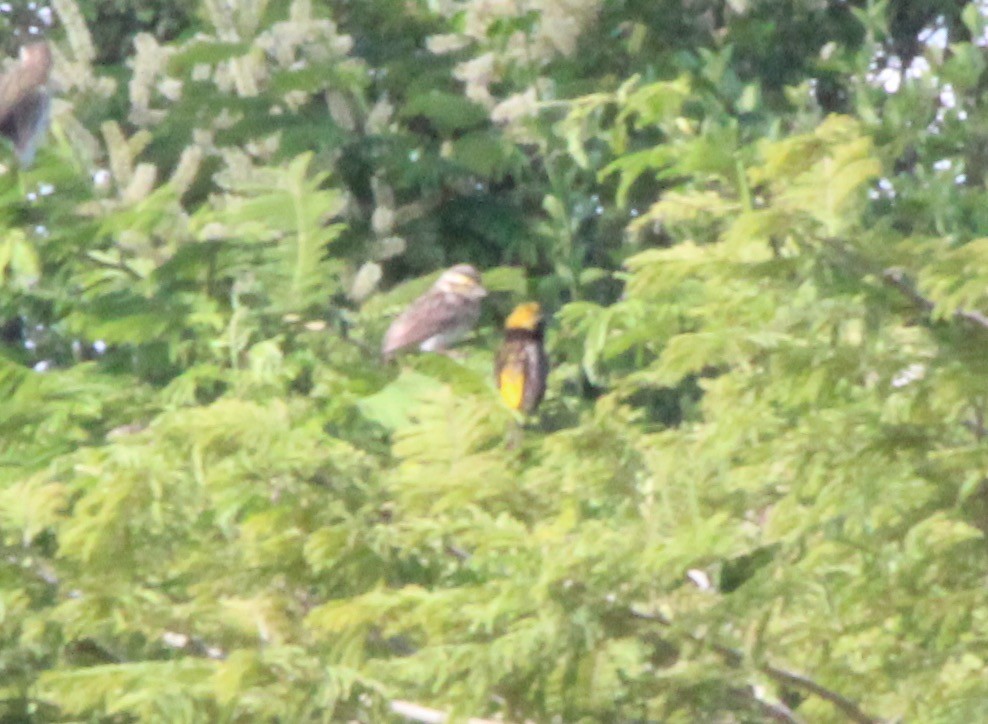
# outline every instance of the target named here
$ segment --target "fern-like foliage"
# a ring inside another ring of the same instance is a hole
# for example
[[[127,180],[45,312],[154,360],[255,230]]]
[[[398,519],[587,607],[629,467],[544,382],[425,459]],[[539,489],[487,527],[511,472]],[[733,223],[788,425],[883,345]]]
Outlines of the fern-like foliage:
[[[734,3],[724,13],[667,4],[582,1],[419,3],[201,2],[188,14],[152,5],[138,27],[161,30],[181,14],[187,33],[129,31],[122,65],[99,44],[113,30],[111,4],[55,1],[52,133],[33,167],[0,175],[0,720],[381,721],[402,717],[531,721],[973,721],[983,718],[986,494],[986,333],[983,111],[985,15],[976,3],[879,5]],[[449,356],[411,352],[386,365],[376,354],[387,323],[451,263],[475,263],[489,292],[478,327]],[[505,313],[524,298],[548,309],[549,393],[536,415],[519,419],[502,405],[490,375]],[[950,53],[922,44],[945,32]],[[906,57],[921,45],[930,73]]]

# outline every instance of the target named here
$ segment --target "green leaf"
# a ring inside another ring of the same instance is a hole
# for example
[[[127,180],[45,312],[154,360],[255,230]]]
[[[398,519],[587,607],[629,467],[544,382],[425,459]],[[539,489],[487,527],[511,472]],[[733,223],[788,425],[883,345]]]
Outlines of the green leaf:
[[[448,135],[454,132],[474,128],[485,122],[488,114],[483,107],[458,95],[433,89],[410,98],[400,111],[400,116],[404,118],[412,118],[416,116],[423,116],[435,127],[440,134]]]
[[[195,66],[199,64],[213,65],[246,55],[251,51],[251,44],[246,42],[226,42],[210,40],[199,40],[188,45],[179,52],[172,55],[168,63],[169,72],[175,75],[180,75],[188,72]]]

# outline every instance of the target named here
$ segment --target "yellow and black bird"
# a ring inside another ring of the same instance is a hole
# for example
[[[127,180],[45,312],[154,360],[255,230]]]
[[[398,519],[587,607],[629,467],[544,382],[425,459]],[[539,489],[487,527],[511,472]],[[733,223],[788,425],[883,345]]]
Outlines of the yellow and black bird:
[[[543,317],[540,305],[534,302],[527,302],[517,306],[505,320],[504,331],[504,340],[495,360],[495,381],[506,404],[514,410],[529,414],[537,408],[544,396],[549,366],[543,343],[544,331]]]
[[[423,351],[441,352],[466,335],[475,325],[479,319],[481,301],[487,294],[477,270],[469,264],[458,264],[444,271],[430,288],[413,302],[392,322],[383,339],[381,350],[382,357],[387,360],[403,348],[416,345]]]

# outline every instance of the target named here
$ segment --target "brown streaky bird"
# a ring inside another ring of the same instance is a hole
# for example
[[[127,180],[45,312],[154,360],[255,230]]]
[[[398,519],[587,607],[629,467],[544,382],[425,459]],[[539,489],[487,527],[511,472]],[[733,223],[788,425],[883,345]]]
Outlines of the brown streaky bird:
[[[49,97],[47,86],[52,64],[51,50],[46,42],[40,41],[23,46],[20,51],[19,62],[0,77],[0,134],[11,140],[20,163],[25,166],[32,161],[39,141],[48,125]]]
[[[382,341],[381,352],[383,358],[389,361],[399,350],[416,345],[421,351],[443,352],[471,331],[479,319],[482,299],[488,295],[474,266],[466,264],[458,264],[443,272],[429,290],[414,301],[392,322]]]

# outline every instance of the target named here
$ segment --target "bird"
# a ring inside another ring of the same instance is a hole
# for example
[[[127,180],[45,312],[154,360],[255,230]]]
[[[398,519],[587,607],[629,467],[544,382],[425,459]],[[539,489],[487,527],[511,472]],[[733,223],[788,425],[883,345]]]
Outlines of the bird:
[[[18,63],[0,77],[0,134],[12,142],[18,159],[22,165],[28,165],[33,159],[37,144],[48,126],[50,101],[47,85],[52,65],[52,55],[48,42],[38,41],[21,46]]]
[[[487,291],[482,284],[479,272],[470,264],[457,264],[443,272],[429,289],[409,305],[392,323],[383,338],[381,353],[386,362],[402,349],[416,344],[421,351],[444,352],[451,345],[464,337],[476,324],[480,315],[482,299],[487,296]]]
[[[549,364],[544,348],[544,320],[540,305],[535,302],[527,302],[518,305],[506,318],[504,326],[504,340],[495,359],[495,382],[506,405],[513,410],[530,414],[538,407],[545,393]]]

